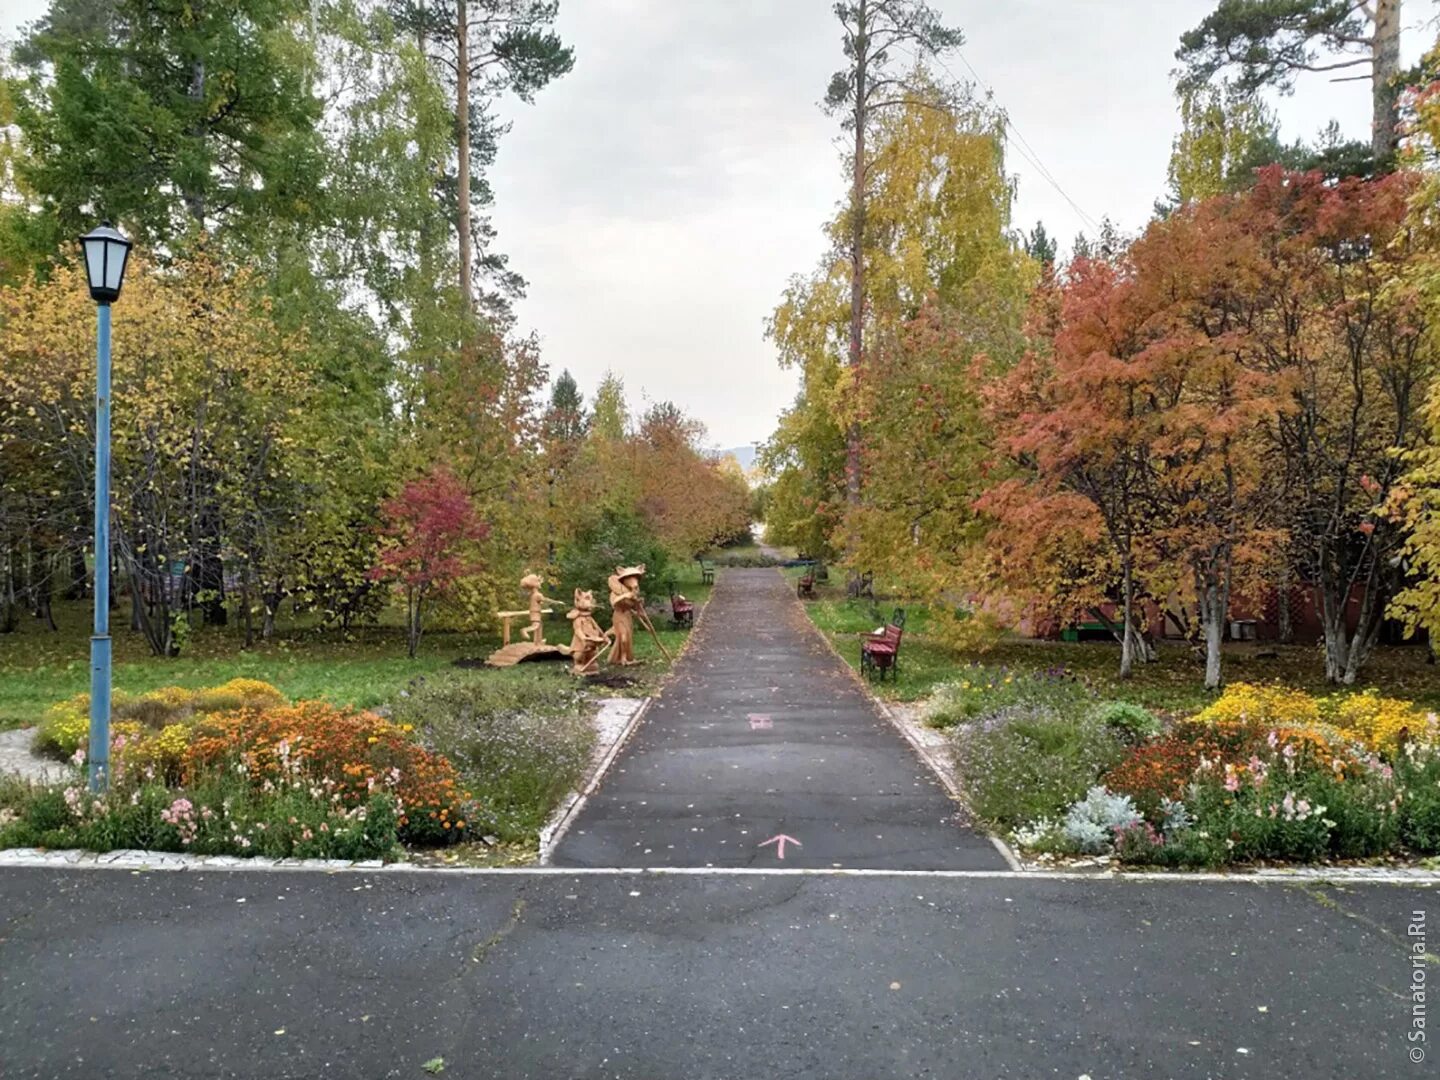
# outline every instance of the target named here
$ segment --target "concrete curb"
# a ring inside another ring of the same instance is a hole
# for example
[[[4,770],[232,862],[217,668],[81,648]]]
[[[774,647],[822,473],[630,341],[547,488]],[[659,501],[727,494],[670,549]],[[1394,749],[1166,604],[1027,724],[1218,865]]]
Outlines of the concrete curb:
[[[643,719],[654,699],[649,696],[641,701],[618,736],[603,753],[583,786],[569,795],[556,809],[539,834],[538,864],[542,866],[548,865],[555,849],[592,794],[597,790],[606,773]]]
[[[334,874],[416,875],[498,877],[713,877],[894,878],[1077,882],[1119,885],[1141,883],[1251,885],[1303,885],[1307,884],[1398,885],[1426,888],[1440,888],[1440,870],[1362,868],[1322,868],[1268,869],[1233,873],[1215,872],[1016,870],[916,870],[755,867],[435,867],[407,863],[353,862],[321,860],[214,857],[140,851],[92,852],[13,849],[0,852],[0,874],[9,869],[86,870],[144,872],[315,872]]]

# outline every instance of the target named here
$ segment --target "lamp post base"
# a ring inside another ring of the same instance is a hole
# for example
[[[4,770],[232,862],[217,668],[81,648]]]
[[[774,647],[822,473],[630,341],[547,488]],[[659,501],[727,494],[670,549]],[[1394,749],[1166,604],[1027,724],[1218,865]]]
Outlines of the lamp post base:
[[[90,740],[87,759],[89,787],[92,792],[103,792],[108,786],[109,768],[111,697],[112,639],[108,634],[91,636],[91,649]]]

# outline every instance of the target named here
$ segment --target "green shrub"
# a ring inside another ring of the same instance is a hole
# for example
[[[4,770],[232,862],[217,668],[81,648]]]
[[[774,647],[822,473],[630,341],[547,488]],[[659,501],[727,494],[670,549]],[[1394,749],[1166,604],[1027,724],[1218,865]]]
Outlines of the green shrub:
[[[1221,865],[1259,860],[1308,862],[1323,858],[1367,858],[1394,852],[1402,829],[1396,783],[1383,767],[1345,778],[1317,770],[1292,772],[1280,766],[1259,774],[1253,769],[1240,774],[1239,783],[1223,781],[1217,773],[1193,782],[1184,803],[1189,823],[1185,829],[1158,837],[1151,828],[1146,835],[1126,836],[1117,849],[1125,861],[1166,865]]]
[[[762,553],[757,549],[752,548],[733,551],[721,551],[705,557],[719,567],[742,568],[769,568],[783,565],[782,561]]]
[[[594,525],[560,549],[557,559],[558,596],[567,597],[577,588],[596,591],[598,599],[603,597],[607,580],[619,566],[645,564],[649,582],[664,583],[669,575],[669,554],[637,515],[606,510]]]
[[[1093,691],[1062,667],[1035,673],[1014,672],[1007,668],[972,665],[962,670],[962,677],[939,686],[925,707],[925,720],[930,726],[942,729],[969,722],[1019,703],[1043,705],[1068,714],[1078,714],[1094,701]]]
[[[595,735],[585,709],[585,696],[579,688],[566,684],[503,684],[461,676],[452,676],[430,681],[396,703],[394,720],[413,725],[424,744],[448,758],[458,769],[478,808],[478,832],[491,833],[508,842],[531,843],[560,799],[580,782],[590,761]]]
[[[1106,727],[1119,739],[1129,745],[1136,745],[1159,734],[1161,727],[1159,720],[1151,713],[1141,706],[1122,701],[1106,701],[1093,706],[1090,717]]]
[[[1440,854],[1440,749],[1430,748],[1403,753],[1397,761],[1395,775],[1404,793],[1400,808],[1399,832],[1401,841],[1410,849],[1418,854],[1433,855]]]
[[[1067,715],[1050,702],[1022,702],[988,713],[983,719],[957,728],[951,739],[959,780],[973,810],[982,818],[1009,828],[1056,816],[1078,800],[1119,757],[1123,747],[1106,728],[1083,713]]]

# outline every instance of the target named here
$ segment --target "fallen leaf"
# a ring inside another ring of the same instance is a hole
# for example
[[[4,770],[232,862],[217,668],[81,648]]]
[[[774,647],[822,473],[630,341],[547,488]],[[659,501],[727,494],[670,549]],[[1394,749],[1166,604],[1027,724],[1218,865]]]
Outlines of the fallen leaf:
[[[421,1066],[424,1071],[430,1074],[438,1074],[444,1071],[445,1067],[445,1062],[443,1057],[437,1057],[428,1061]]]

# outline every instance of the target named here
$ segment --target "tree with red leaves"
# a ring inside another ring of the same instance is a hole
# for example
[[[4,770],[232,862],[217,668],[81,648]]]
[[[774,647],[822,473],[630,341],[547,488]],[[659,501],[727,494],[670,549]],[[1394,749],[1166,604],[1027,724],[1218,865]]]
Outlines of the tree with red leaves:
[[[1088,531],[1101,545],[1087,567],[1090,586],[1121,592],[1122,673],[1128,675],[1137,636],[1134,613],[1138,577],[1146,577],[1145,592],[1162,599],[1178,589],[1194,603],[1206,655],[1206,687],[1220,686],[1221,642],[1236,574],[1256,564],[1278,539],[1267,523],[1274,496],[1261,434],[1285,408],[1283,375],[1254,363],[1265,298],[1254,287],[1263,258],[1262,241],[1246,231],[1241,217],[1184,210],[1151,226],[1129,251],[1109,262],[1079,259],[1068,274],[1052,353],[1022,362],[988,393],[999,446],[1019,475],[996,485],[978,504],[999,523],[997,542],[1021,557],[1029,553],[1035,582],[1053,582],[1059,530]],[[1015,541],[1026,530],[1033,534],[1026,545]]]
[[[472,546],[488,536],[488,526],[480,520],[465,487],[445,465],[436,465],[422,476],[408,482],[397,495],[383,503],[381,532],[384,541],[377,565],[371,569],[371,578],[390,581],[406,601],[408,655],[413,658],[417,653],[427,603],[466,577],[479,572],[483,568]]]

